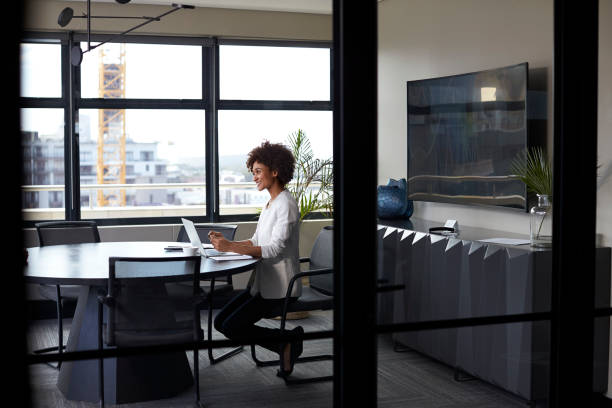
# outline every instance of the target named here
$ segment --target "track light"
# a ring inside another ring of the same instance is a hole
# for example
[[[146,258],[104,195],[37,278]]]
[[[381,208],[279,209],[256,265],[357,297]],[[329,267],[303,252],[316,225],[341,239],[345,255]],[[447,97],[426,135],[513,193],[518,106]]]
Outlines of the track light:
[[[87,18],[87,50],[83,51],[78,45],[73,46],[70,52],[72,65],[78,66],[82,62],[83,54],[92,50],[103,44],[120,37],[134,30],[154,21],[160,21],[162,17],[181,9],[194,9],[195,7],[191,5],[187,5],[172,3],[172,9],[155,17],[148,17],[144,16],[140,17],[120,16],[92,16],[90,12],[90,0],[87,0],[87,13],[80,16],[74,16],[74,10],[69,7],[64,8],[59,14],[57,22],[61,27],[65,27],[71,22],[73,18]],[[147,20],[126,31],[114,35],[107,40],[100,43],[92,47],[90,39],[91,32],[90,27],[92,18],[123,19],[142,19]],[[131,0],[115,0],[121,4],[126,4]]]
[[[64,27],[69,24],[73,17],[74,13],[73,9],[69,7],[65,7],[60,13],[58,17],[58,24],[62,27]]]

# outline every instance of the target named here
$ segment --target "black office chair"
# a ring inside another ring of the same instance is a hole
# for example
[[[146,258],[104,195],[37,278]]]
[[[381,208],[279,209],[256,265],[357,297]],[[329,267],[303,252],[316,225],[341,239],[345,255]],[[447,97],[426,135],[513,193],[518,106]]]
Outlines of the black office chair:
[[[202,341],[204,336],[200,320],[200,303],[206,300],[200,289],[200,256],[183,257],[143,258],[113,257],[109,258],[109,274],[107,294],[98,296],[98,349],[103,350],[103,343],[109,347],[130,347],[195,342]],[[173,308],[171,300],[167,298],[165,290],[151,283],[157,275],[167,277],[169,270],[176,271],[175,280],[184,282],[190,281],[191,292],[186,295],[192,306],[189,319],[185,319],[181,311]],[[196,405],[200,407],[198,346],[194,343],[193,356],[193,367]],[[99,378],[98,379],[100,406],[104,406],[104,369],[103,358],[99,358],[98,365]],[[157,310],[150,313],[139,310],[140,301],[150,303],[153,296]],[[103,306],[107,307],[107,324],[103,322]],[[134,275],[147,276],[144,279],[133,278]]]
[[[38,236],[40,247],[46,246],[81,243],[90,243],[101,242],[97,225],[94,221],[52,221],[50,222],[43,222],[35,224]],[[60,355],[65,347],[63,343],[63,305],[66,300],[77,300],[81,286],[77,285],[56,285],[40,284],[39,289],[40,295],[45,298],[56,302],[57,317],[58,325],[58,346],[51,347],[35,350],[33,352],[39,354],[57,350]],[[58,369],[62,366],[60,360],[56,366],[48,364],[54,368]]]
[[[233,240],[237,229],[237,225],[217,224],[204,224],[200,225],[194,225],[200,239],[203,244],[210,244],[208,233],[213,230],[221,233],[227,240]],[[209,279],[205,279],[201,280],[200,288],[205,295],[210,297],[214,289],[214,296],[226,294],[234,290],[231,275],[226,278],[221,278],[220,284],[217,283],[218,279],[213,280]],[[174,300],[176,306],[184,309],[186,305],[181,305],[179,299],[184,297],[183,293],[189,289],[184,283],[167,284],[166,286],[169,294]],[[208,348],[208,356],[211,364],[215,364],[243,351],[243,346],[239,346],[217,357],[213,355],[212,348]],[[208,308],[208,338],[212,340],[212,312],[213,308],[211,304]],[[184,226],[182,226],[177,237],[177,242],[190,242]]]
[[[290,281],[281,317],[280,329],[282,334],[285,330],[287,313],[320,310],[333,310],[333,226],[326,226],[320,232],[315,241],[310,257],[300,259],[300,263],[309,262],[310,270],[296,274]],[[294,302],[288,302],[294,283],[306,276],[310,277],[310,286],[303,286],[301,296]],[[284,378],[287,385],[333,380],[333,376],[326,376],[306,378],[293,378],[289,377]],[[260,361],[256,355],[256,347],[252,343],[251,348],[252,357],[258,367],[280,365],[280,360]],[[333,359],[333,355],[315,355],[313,356],[299,357],[295,363],[329,360]]]

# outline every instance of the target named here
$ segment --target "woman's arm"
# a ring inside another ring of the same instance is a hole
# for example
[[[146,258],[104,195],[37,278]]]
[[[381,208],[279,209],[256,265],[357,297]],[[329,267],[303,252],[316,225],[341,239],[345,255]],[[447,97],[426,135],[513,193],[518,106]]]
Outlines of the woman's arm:
[[[253,256],[258,258],[262,256],[261,247],[259,246],[255,246],[250,240],[238,241],[230,241],[222,236],[212,235],[210,238],[211,243],[216,250],[223,252],[235,252],[241,254]]]

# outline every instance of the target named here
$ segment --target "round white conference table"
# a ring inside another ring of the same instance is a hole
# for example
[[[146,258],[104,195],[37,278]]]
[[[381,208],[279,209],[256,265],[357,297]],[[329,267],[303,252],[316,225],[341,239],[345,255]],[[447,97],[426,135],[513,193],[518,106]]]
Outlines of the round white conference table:
[[[97,350],[97,312],[99,291],[108,288],[109,257],[182,257],[188,255],[184,252],[165,251],[163,247],[180,245],[175,242],[100,242],[27,248],[28,254],[27,264],[23,270],[26,283],[82,285],[66,346],[66,351]],[[172,352],[163,354],[106,358],[104,364],[104,375],[105,401],[114,404],[160,399],[174,396],[193,385],[193,379],[185,352]],[[63,361],[58,378],[57,385],[68,400],[98,402],[98,369],[96,360]],[[202,256],[200,271],[200,279],[213,279],[254,269],[260,259],[229,260],[217,261]],[[172,307],[170,302],[160,298],[143,309],[151,312],[143,318],[150,318],[150,314],[156,313],[155,309]],[[176,279],[176,274],[160,279],[157,272],[154,279],[149,279],[151,285],[161,285]],[[146,271],[130,277],[147,280]],[[210,336],[211,329],[210,324],[208,330]]]

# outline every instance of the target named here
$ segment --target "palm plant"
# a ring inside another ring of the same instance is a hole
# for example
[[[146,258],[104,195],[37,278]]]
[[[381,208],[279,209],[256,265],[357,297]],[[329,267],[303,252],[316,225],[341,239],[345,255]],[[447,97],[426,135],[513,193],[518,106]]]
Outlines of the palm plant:
[[[530,192],[542,195],[548,195],[552,201],[553,174],[552,167],[550,163],[546,158],[544,151],[539,146],[522,152],[511,164],[511,171],[519,180],[523,181]]]
[[[328,216],[332,216],[333,204],[333,162],[330,158],[324,160],[315,158],[308,138],[303,130],[299,129],[295,132],[291,133],[288,137],[288,144],[296,160],[296,164],[293,182],[288,186],[288,190],[292,193],[298,204],[300,211],[300,222],[309,214],[314,211],[322,211]],[[312,184],[320,183],[317,188]]]
[[[552,225],[550,219],[552,215],[552,206],[546,202],[552,203],[553,173],[552,168],[542,149],[538,147],[525,151],[514,160],[511,165],[511,171],[515,174],[517,178],[525,183],[527,190],[538,195],[538,206],[531,209],[530,214],[530,225],[531,245],[534,246],[546,247],[552,245],[551,241],[552,237]],[[545,222],[548,227],[544,228]]]

